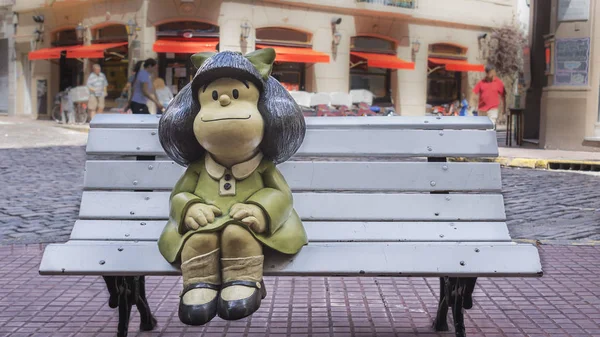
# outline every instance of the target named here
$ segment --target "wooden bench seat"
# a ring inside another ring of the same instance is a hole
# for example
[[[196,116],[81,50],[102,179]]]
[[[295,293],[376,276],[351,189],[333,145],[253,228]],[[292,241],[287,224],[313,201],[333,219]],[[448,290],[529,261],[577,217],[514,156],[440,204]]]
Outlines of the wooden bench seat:
[[[476,277],[537,277],[543,275],[537,248],[530,244],[517,244],[512,241],[505,222],[500,166],[496,163],[446,162],[448,157],[497,157],[496,135],[487,117],[329,117],[308,117],[305,142],[292,160],[278,166],[293,191],[295,208],[302,219],[310,242],[296,255],[266,254],[265,276],[420,276],[441,278],[440,306],[435,323],[436,330],[445,330],[448,305],[462,299],[448,295],[470,296]],[[156,243],[168,216],[168,200],[171,189],[185,169],[167,159],[158,141],[156,116],[124,115],[97,115],[91,124],[87,153],[95,157],[86,162],[84,188],[79,217],[67,243],[47,245],[40,267],[42,275],[86,275],[117,276],[130,281],[146,275],[180,275],[179,269],[165,261],[160,254]],[[456,336],[465,335],[461,306],[453,307]],[[126,323],[120,322],[119,331],[126,330]],[[111,296],[126,296],[111,292]]]

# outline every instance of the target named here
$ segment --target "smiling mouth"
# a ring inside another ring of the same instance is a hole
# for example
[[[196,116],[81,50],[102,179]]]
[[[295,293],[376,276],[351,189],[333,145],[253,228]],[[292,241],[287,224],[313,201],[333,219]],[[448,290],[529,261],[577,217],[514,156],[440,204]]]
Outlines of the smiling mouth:
[[[232,120],[246,120],[251,118],[251,116],[249,115],[246,117],[237,117],[223,118],[217,119],[205,120],[202,118],[201,117],[202,122],[213,122],[217,121]]]

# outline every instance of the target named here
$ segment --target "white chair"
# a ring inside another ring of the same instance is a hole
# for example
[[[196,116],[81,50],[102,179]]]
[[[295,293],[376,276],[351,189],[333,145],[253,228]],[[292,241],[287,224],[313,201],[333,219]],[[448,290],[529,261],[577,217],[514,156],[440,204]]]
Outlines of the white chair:
[[[336,106],[342,106],[351,107],[353,102],[352,101],[352,97],[350,94],[341,92],[332,92],[334,93],[330,93],[331,101],[331,105]]]
[[[372,105],[374,94],[368,90],[364,89],[355,89],[350,91],[349,93],[352,98],[352,103],[367,103],[368,105]]]
[[[330,94],[326,93],[313,93],[310,97],[310,106],[325,105],[331,105],[331,99]]]
[[[306,107],[310,106],[312,94],[308,92],[302,91],[289,91],[290,94],[297,104],[301,106],[306,106]]]

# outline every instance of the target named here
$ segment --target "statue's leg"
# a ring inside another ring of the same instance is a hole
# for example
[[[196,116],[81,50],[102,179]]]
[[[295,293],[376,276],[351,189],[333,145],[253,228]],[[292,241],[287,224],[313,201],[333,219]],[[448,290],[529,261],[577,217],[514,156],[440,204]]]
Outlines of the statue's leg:
[[[261,245],[246,228],[236,225],[229,225],[224,230],[221,237],[222,259],[221,259],[223,283],[218,305],[218,313],[221,318],[228,320],[236,320],[250,315],[260,308],[261,301],[266,295],[263,279],[263,264],[264,258]]]
[[[219,257],[220,259],[219,236],[215,233],[194,234],[185,242],[181,255],[181,268],[183,279],[183,290],[181,294],[179,309],[179,317],[182,323],[190,325],[201,325],[205,324],[215,317],[217,310],[217,297],[221,284]]]

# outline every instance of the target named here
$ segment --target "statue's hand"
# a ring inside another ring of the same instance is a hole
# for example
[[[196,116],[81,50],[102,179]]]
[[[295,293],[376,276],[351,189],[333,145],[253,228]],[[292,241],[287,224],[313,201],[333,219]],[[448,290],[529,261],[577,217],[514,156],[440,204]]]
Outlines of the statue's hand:
[[[222,213],[220,209],[215,206],[201,203],[196,203],[189,207],[187,211],[186,215],[184,219],[184,225],[190,230],[195,230],[208,224],[213,222],[216,216],[220,216]]]
[[[238,220],[245,224],[256,233],[262,233],[266,230],[267,226],[267,222],[266,217],[262,209],[256,205],[248,204],[238,203],[233,205],[231,209],[229,214],[233,219]]]

